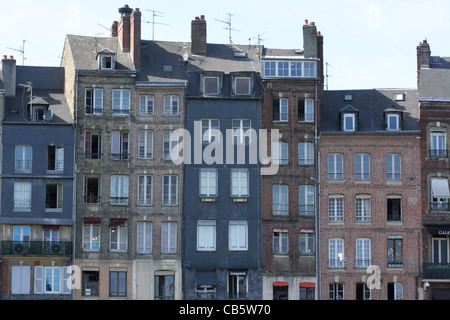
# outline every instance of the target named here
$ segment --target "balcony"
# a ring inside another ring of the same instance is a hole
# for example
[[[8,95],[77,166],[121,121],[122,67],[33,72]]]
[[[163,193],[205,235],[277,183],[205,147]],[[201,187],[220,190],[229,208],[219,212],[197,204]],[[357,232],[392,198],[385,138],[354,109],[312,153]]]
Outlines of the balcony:
[[[437,159],[448,158],[448,152],[447,150],[437,149],[430,149],[429,151],[429,155],[430,159]]]
[[[430,205],[430,210],[433,211],[450,211],[450,203],[442,202],[431,202]]]
[[[72,251],[72,242],[68,241],[56,241],[52,242],[46,241],[2,241],[1,251],[2,255],[55,255],[60,256],[71,255]]]
[[[450,264],[442,264],[424,263],[423,274],[423,278],[426,279],[450,279]]]

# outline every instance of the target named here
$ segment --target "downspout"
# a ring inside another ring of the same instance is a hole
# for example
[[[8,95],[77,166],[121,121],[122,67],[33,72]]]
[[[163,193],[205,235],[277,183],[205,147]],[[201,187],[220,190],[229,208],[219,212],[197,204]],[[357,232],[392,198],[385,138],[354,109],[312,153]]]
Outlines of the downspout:
[[[315,142],[316,164],[316,173],[315,184],[316,188],[315,201],[315,206],[316,210],[315,215],[315,226],[316,236],[315,240],[316,244],[316,272],[317,292],[317,296],[319,301],[321,298],[321,294],[320,261],[320,241],[319,243],[320,235],[320,221],[319,217],[320,211],[320,200],[319,202],[320,194],[320,153],[318,139],[318,131],[317,126],[318,122],[317,120],[319,116],[318,111],[318,99],[317,95],[318,87],[318,80],[316,80],[315,85],[315,118]]]
[[[78,70],[75,70],[76,74],[75,95],[75,111],[73,129],[73,134],[74,144],[73,151],[74,149],[73,160],[73,189],[72,212],[72,219],[73,223],[72,230],[72,265],[75,265],[75,255],[76,233],[76,215],[77,217],[76,210],[77,209],[76,202],[76,188],[77,166],[76,168],[77,163],[76,158],[77,160],[77,116],[78,94],[78,87],[79,75]],[[81,283],[81,279],[78,280],[76,277],[80,277],[82,275],[77,273],[78,270],[75,266],[75,284]],[[72,291],[72,300],[75,300],[75,292],[76,286]]]

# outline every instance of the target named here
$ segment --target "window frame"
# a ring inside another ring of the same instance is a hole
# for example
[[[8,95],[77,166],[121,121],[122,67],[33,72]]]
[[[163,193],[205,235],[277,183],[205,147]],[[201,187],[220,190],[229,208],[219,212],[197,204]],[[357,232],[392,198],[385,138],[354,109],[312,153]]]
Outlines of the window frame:
[[[30,145],[15,145],[15,171],[24,172],[31,172],[32,170],[33,156],[33,147]]]
[[[251,77],[241,76],[235,76],[234,79],[233,83],[234,85],[234,94],[237,95],[247,96],[251,94]],[[238,81],[243,81],[241,80],[245,80],[247,81],[246,90],[245,92],[238,92]]]
[[[357,153],[359,154],[355,154],[355,180],[360,181],[369,181],[371,178],[371,167],[370,154],[364,153]]]
[[[285,255],[289,254],[289,231],[284,229],[274,229],[273,232],[273,247],[272,245],[274,255]]]
[[[101,235],[100,224],[96,223],[83,223],[82,236],[82,250],[88,252],[98,252],[100,251],[101,243]],[[99,245],[96,247],[95,243]]]
[[[247,251],[249,243],[248,242],[248,220],[230,220],[229,222],[228,235],[229,233],[228,240],[228,251]]]
[[[129,160],[130,136],[128,131],[112,131],[111,134],[111,160]]]
[[[289,186],[285,184],[276,184],[272,185],[272,214],[275,216],[288,216],[289,214]],[[287,199],[282,199],[285,197]],[[285,196],[282,194],[285,193]],[[277,191],[274,189],[278,189]],[[274,201],[277,200],[278,202]],[[275,195],[277,194],[278,196]]]
[[[162,178],[162,205],[165,206],[176,206],[179,204],[178,201],[179,192],[178,187],[178,175],[168,174],[170,175],[163,175]],[[175,186],[173,186],[173,177],[175,177]],[[165,191],[166,187],[167,189],[167,194]],[[175,191],[175,194],[173,194],[173,191]],[[167,182],[166,184],[166,180],[167,178]]]
[[[166,116],[176,116],[180,115],[180,100],[178,95],[167,95],[165,96],[164,97],[164,108],[163,115]]]
[[[153,222],[149,221],[138,221],[136,225],[136,253],[141,254],[151,254],[153,250],[152,251],[153,241]]]
[[[154,96],[152,95],[140,95],[139,98],[139,115],[142,116],[153,116],[154,114],[154,107],[155,109],[154,100]]]
[[[343,163],[343,154],[339,153],[330,153],[332,154],[328,154],[328,180],[331,181],[343,180],[344,178]]]
[[[137,205],[140,206],[152,206],[153,204],[153,175],[149,174],[144,174],[142,175],[138,175],[137,198]]]
[[[335,195],[329,195],[328,200],[328,222],[343,222],[344,220],[344,199],[343,195],[339,195],[337,194]],[[333,203],[333,205],[330,204]]]
[[[217,197],[218,195],[218,172],[216,168],[200,168],[199,173],[199,196],[203,198],[210,198]]]
[[[386,177],[387,181],[401,181],[402,170],[402,166],[401,164],[402,158],[401,154],[387,154],[386,157]],[[398,158],[398,164],[397,161],[397,156]]]
[[[128,230],[126,222],[125,224],[114,226],[110,226],[109,229],[110,238],[109,239],[109,248],[110,252],[126,252],[128,248]]]
[[[343,116],[343,131],[348,132],[352,132],[356,131],[356,117],[355,113],[344,113]],[[350,124],[347,121],[347,119],[351,119],[351,129],[348,125]]]
[[[126,116],[130,114],[131,98],[131,91],[128,89],[113,89],[112,92],[112,114],[115,115],[124,115]]]
[[[197,232],[196,251],[216,251],[216,220],[197,220]]]
[[[298,142],[298,165],[314,165],[314,160],[315,162],[314,155],[314,144],[313,142],[305,141],[302,141]]]
[[[247,168],[232,168],[230,172],[230,193],[231,197],[235,198],[244,197],[249,197],[249,172]],[[237,180],[237,187],[235,184]],[[237,177],[234,176],[237,174]],[[237,188],[237,192],[235,191]],[[245,183],[242,182],[245,181]]]
[[[32,198],[32,183],[30,182],[16,182],[18,181],[14,182],[13,187],[14,192],[13,193],[14,211],[29,211],[31,210]],[[16,205],[17,201],[20,201],[21,205]],[[16,187],[17,186],[21,186],[19,191]]]
[[[110,180],[110,205],[129,205],[129,176],[125,175],[111,175]],[[117,181],[112,180],[116,179]]]
[[[315,213],[315,187],[314,185],[310,185],[306,184],[308,185],[299,185],[298,189],[299,207],[299,215],[302,216],[313,216]],[[304,209],[301,209],[303,205]]]
[[[137,158],[140,159],[146,160],[150,159],[154,159],[154,132],[155,131],[146,129],[144,130],[139,130],[138,133],[138,153]]]
[[[345,248],[344,239],[340,238],[331,238],[328,242],[328,252],[329,262],[328,267],[331,269],[340,269],[345,267]],[[341,250],[341,252],[338,251]]]
[[[85,89],[85,114],[90,115],[99,115],[103,114],[103,89],[93,88],[89,88]]]
[[[356,249],[356,253],[355,257],[356,263],[356,268],[361,269],[365,269],[371,265],[372,256],[371,247],[371,239],[369,238],[357,238],[355,247]]]
[[[177,233],[177,229],[178,227],[177,222],[162,222],[161,225],[162,234],[161,237],[161,253],[166,254],[176,254],[177,252],[177,240],[178,236]],[[167,230],[165,231],[165,227],[167,227]],[[174,246],[171,245],[172,241]],[[172,226],[174,230],[171,230]]]

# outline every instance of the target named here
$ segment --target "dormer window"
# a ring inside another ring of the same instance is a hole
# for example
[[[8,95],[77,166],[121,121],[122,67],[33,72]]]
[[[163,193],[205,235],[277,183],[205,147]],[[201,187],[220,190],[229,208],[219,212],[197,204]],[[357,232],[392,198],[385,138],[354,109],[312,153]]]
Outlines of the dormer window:
[[[251,93],[251,82],[250,77],[236,76],[234,79],[234,94],[237,95],[250,95]]]
[[[106,49],[104,49],[98,53],[99,65],[99,69],[104,70],[114,70],[114,62],[115,54],[113,51]]]
[[[31,116],[33,121],[43,121],[44,119],[44,107],[41,105],[37,106],[32,106],[31,109]]]
[[[400,130],[400,114],[396,113],[388,113],[386,118],[387,124],[386,122],[387,128],[387,130],[392,131],[396,131]]]
[[[355,131],[355,114],[353,113],[344,113],[343,118],[343,130],[346,131]]]
[[[204,77],[203,81],[204,83],[204,94],[211,95],[217,95],[219,92],[219,77]]]

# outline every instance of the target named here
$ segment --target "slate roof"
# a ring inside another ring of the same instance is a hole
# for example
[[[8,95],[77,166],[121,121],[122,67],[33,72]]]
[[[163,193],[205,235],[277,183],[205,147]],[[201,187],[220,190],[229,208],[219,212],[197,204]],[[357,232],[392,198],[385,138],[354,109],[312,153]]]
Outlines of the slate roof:
[[[53,118],[45,124],[73,124],[74,122],[70,109],[64,94],[64,69],[60,67],[45,67],[23,66],[16,66],[16,97],[5,97],[6,111],[3,123],[28,123],[32,124],[40,122],[30,122],[27,110],[27,105],[30,101],[30,92],[23,85],[31,82],[33,90],[32,93],[32,101],[36,104],[44,104],[48,105],[48,109],[53,111]],[[17,113],[11,113],[12,109],[17,111]],[[0,72],[0,80],[2,76]]]
[[[413,89],[370,89],[366,90],[336,90],[324,92],[324,101],[321,107],[321,133],[370,134],[381,133],[398,134],[419,131],[419,120],[418,97],[417,90]],[[354,111],[356,109],[358,114],[357,121],[357,128],[356,132],[343,132],[341,128],[341,112],[349,109]],[[387,131],[385,128],[385,112],[401,112],[402,116],[401,131]],[[396,101],[396,93],[405,93],[405,101]],[[351,95],[352,99],[348,100],[343,99],[345,95]]]
[[[438,100],[450,100],[450,57],[440,57],[438,62],[431,63],[429,68],[421,68],[420,73],[419,94],[420,100],[425,100],[429,99]]]

